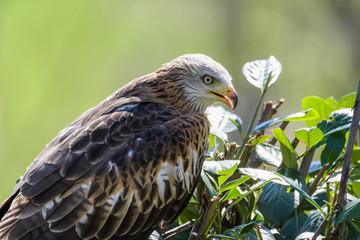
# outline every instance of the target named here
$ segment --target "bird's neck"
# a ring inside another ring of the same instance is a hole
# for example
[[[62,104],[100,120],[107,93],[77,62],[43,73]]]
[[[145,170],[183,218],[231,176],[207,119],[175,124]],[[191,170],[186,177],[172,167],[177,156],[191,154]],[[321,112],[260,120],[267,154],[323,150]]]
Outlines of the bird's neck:
[[[194,112],[194,110],[188,105],[185,97],[183,93],[175,83],[168,79],[164,79],[160,77],[155,73],[152,73],[136,79],[130,82],[122,88],[115,93],[114,92],[116,98],[123,97],[137,97],[144,101],[160,103],[171,106],[179,111],[184,112]]]

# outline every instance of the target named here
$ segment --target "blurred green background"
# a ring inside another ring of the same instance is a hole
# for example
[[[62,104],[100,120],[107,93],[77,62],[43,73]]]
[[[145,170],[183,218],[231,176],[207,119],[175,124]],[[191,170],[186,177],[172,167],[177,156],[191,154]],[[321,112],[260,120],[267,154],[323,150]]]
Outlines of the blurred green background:
[[[276,100],[284,97],[286,101],[280,110],[279,116],[301,110],[301,99],[310,95],[324,97],[333,96],[337,98],[355,90],[360,68],[360,0],[322,0],[312,1],[258,0],[195,1],[187,0],[126,1],[114,0],[103,1],[83,0],[49,1],[1,0],[0,8],[0,202],[10,194],[17,180],[24,172],[29,164],[45,146],[59,131],[85,111],[98,103],[117,89],[132,79],[156,70],[160,65],[186,53],[205,53],[224,65],[232,75],[241,100],[236,111],[247,124],[253,111],[260,91],[248,83],[241,75],[241,68],[245,62],[260,59],[266,59],[273,54],[283,65],[283,72],[279,80],[270,90],[267,99]]]

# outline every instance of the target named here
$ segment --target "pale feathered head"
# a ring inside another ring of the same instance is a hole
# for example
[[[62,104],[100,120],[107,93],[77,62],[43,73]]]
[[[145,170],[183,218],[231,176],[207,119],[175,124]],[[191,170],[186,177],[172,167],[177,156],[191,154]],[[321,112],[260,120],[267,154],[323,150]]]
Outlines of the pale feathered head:
[[[204,112],[206,107],[219,101],[225,104],[233,110],[237,106],[238,96],[232,84],[232,78],[228,72],[223,66],[206,55],[200,54],[187,54],[181,56],[166,64],[164,64],[157,72],[164,82],[172,83],[174,87],[166,88],[170,98],[178,96],[178,101],[182,100],[187,105],[194,111],[200,112]]]
[[[159,69],[153,73],[134,80],[121,90],[126,94],[121,96],[134,96],[138,97],[144,101],[158,102],[170,105],[179,110],[185,112],[204,112],[207,107],[217,102],[223,103],[233,110],[237,106],[238,96],[232,84],[232,78],[226,69],[221,65],[208,56],[201,54],[187,54],[179,57],[170,62],[165,64]]]

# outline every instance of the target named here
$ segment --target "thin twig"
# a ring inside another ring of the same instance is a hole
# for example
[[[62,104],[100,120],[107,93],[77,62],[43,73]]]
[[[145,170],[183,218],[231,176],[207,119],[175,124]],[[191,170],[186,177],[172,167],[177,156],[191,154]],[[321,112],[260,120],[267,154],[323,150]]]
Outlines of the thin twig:
[[[236,151],[240,148],[239,147],[236,142],[234,142],[226,144],[228,145],[228,150],[227,150],[225,155],[225,159],[234,159]]]
[[[196,200],[198,203],[202,203],[203,198],[203,194],[205,190],[203,189],[205,189],[205,185],[203,181],[201,180],[200,180],[197,185],[196,192]],[[195,208],[199,211],[201,207],[201,204],[197,204],[199,205],[195,205]]]
[[[259,119],[258,124],[260,124],[271,119],[272,119],[273,115],[274,115],[277,113],[277,109],[284,103],[284,99],[281,99],[276,102],[270,101],[266,101],[263,103],[263,107],[260,118]],[[265,130],[261,130],[261,134],[263,135]]]
[[[169,239],[174,236],[184,231],[191,229],[193,225],[192,224],[190,221],[186,223],[169,230],[170,231],[166,231],[164,235],[162,237],[164,240]]]
[[[314,234],[312,238],[312,240],[316,240],[317,238],[320,234],[322,230],[323,230],[327,223],[326,219],[324,219],[320,225],[317,230]]]
[[[303,159],[300,166],[299,171],[302,176],[305,177],[307,176],[309,169],[315,153],[315,148],[309,150],[303,158]]]
[[[308,195],[310,195],[311,196],[315,191],[320,180],[321,180],[329,165],[329,163],[325,163],[319,172],[316,177],[307,191]],[[300,210],[306,201],[305,197],[299,205],[297,209]]]
[[[203,207],[201,207],[199,211],[199,216],[198,220],[195,221],[191,230],[188,240],[195,240],[197,237],[195,235],[197,232],[200,226],[200,222],[203,216],[204,212],[205,211]]]
[[[260,229],[259,225],[255,224],[254,229],[258,240],[263,240]]]
[[[284,99],[281,99],[276,102],[270,101],[264,101],[263,106],[260,118],[259,117],[258,125],[266,121],[271,120],[273,116],[277,113],[277,109],[284,103]],[[254,151],[249,155],[248,167],[253,168],[259,168],[262,163],[258,158],[255,153]],[[263,129],[255,134],[255,138],[259,138],[264,135],[265,131],[265,129]],[[243,156],[244,155],[245,149],[242,155]]]
[[[215,213],[217,204],[220,199],[220,197],[218,196],[214,196],[210,201],[210,202],[206,210],[206,212],[202,222],[199,229],[198,234],[200,237],[204,237],[204,235],[205,235],[209,225],[210,225],[212,220]]]
[[[291,145],[293,148],[294,150],[296,148],[299,142],[299,140],[295,137],[291,143]]]
[[[360,81],[359,79],[357,93],[355,101],[355,104],[353,108],[353,116],[352,121],[350,127],[348,140],[344,156],[343,165],[340,183],[339,188],[339,192],[337,202],[337,210],[341,210],[346,203],[347,184],[349,177],[350,167],[352,154],[354,146],[360,119]],[[340,225],[339,240],[345,240],[346,238],[345,227],[344,223]]]
[[[240,161],[239,168],[241,168],[245,167],[251,154],[251,150],[253,149],[253,145],[251,143],[247,143],[245,146],[244,150],[240,158]]]

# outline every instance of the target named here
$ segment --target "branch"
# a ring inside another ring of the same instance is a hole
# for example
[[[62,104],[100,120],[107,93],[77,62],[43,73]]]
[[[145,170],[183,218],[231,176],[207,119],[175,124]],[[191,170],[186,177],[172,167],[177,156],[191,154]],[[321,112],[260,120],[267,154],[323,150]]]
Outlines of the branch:
[[[277,113],[277,109],[284,103],[284,99],[280,99],[276,102],[270,101],[265,101],[263,104],[263,108],[261,114],[261,115],[258,121],[258,125],[266,121],[271,120],[273,116]],[[248,161],[248,166],[252,168],[258,168],[262,163],[257,157],[254,151],[246,158],[249,158],[245,160]],[[265,129],[264,129],[259,132],[256,135],[259,137],[263,135],[264,135],[265,131]],[[245,149],[241,157],[241,159],[247,155],[249,154],[244,154],[244,153],[246,149]]]
[[[199,229],[198,234],[199,237],[204,237],[206,233],[208,228],[210,227],[212,220],[214,220],[215,213],[217,204],[219,202],[220,198],[219,196],[214,196],[210,201],[210,202],[206,210],[206,212],[202,222]]]
[[[284,103],[284,99],[281,99],[276,102],[269,101],[265,101],[263,104],[263,107],[261,115],[259,119],[258,124],[260,124],[271,119],[272,119],[273,115],[274,115],[277,113],[277,109]],[[261,133],[264,134],[264,131],[266,130],[262,130]]]
[[[303,158],[303,159],[300,166],[299,171],[302,176],[305,177],[307,176],[309,169],[315,153],[315,148],[310,150],[309,150]]]
[[[307,194],[310,196],[314,193],[320,180],[321,180],[329,165],[329,163],[325,163],[322,168],[317,175],[315,179],[312,183],[308,190],[307,189]],[[300,210],[306,201],[306,198],[304,198],[301,203],[300,203],[298,207],[298,211],[300,211]]]
[[[239,168],[243,168],[247,166],[248,160],[251,154],[251,150],[253,149],[253,145],[251,143],[247,143],[245,146],[245,148],[240,158],[240,161]]]
[[[235,154],[236,152],[239,148],[239,147],[236,142],[231,142],[233,143],[228,143],[227,146],[228,146],[228,150],[225,149],[226,153],[225,154],[225,159],[233,159],[235,158]]]
[[[184,231],[188,230],[192,228],[192,224],[190,221],[182,225],[176,227],[165,232],[166,233],[162,236],[164,240],[170,239],[172,237]]]
[[[357,93],[353,110],[353,116],[352,121],[350,127],[348,141],[345,152],[344,156],[343,165],[340,184],[339,187],[339,192],[337,202],[337,210],[341,210],[346,203],[347,184],[349,177],[350,167],[352,155],[353,150],[360,119],[360,81],[359,79]],[[340,240],[346,238],[344,226],[342,222],[342,227],[340,224]]]
[[[312,238],[312,240],[316,240],[317,239],[321,232],[325,227],[327,223],[326,219],[324,219],[321,223],[320,225],[314,234]]]

